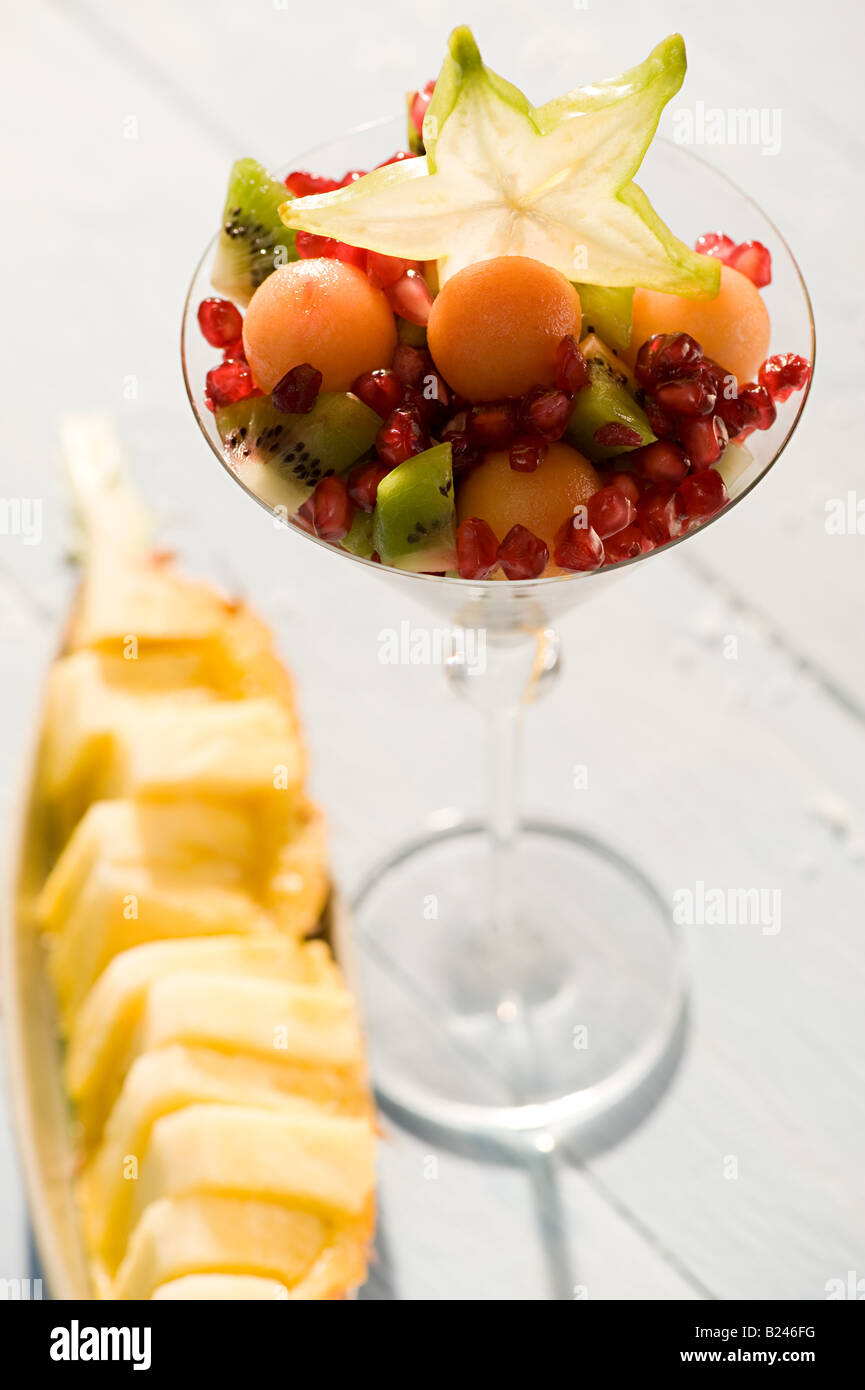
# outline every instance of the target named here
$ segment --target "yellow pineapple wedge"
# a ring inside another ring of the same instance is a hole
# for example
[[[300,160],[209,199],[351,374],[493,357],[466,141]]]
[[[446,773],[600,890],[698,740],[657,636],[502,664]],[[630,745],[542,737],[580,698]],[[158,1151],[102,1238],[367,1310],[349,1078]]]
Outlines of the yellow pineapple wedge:
[[[157,984],[190,972],[206,972],[207,979],[260,977],[266,981],[279,978],[335,988],[340,984],[339,972],[322,942],[300,944],[275,932],[248,936],[180,940],[142,945],[120,954],[108,965],[86,997],[77,1015],[69,1039],[66,1060],[67,1089],[78,1105],[78,1115],[88,1141],[95,1139],[119,1089],[119,1081],[133,1056],[150,990]],[[271,1048],[270,1058],[281,1061],[284,1054]]]
[[[78,1187],[89,1246],[113,1273],[123,1253],[123,1236],[128,1226],[131,1201],[154,1124],[163,1117],[194,1103],[215,1102],[272,1109],[297,1109],[306,1099],[308,1112],[360,1117],[369,1115],[370,1104],[361,1057],[351,1068],[299,1067],[201,1048],[170,1045],[142,1054],[130,1068],[106,1126],[102,1142],[83,1174]]]
[[[285,1284],[276,1280],[253,1275],[211,1274],[189,1274],[158,1286],[152,1295],[152,1301],[262,1301],[285,1300],[289,1299],[289,1290]]]

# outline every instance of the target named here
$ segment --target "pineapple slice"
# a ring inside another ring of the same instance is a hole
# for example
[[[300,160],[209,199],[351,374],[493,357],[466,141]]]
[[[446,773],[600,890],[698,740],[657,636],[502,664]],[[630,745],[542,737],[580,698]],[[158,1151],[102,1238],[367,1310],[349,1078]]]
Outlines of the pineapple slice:
[[[320,919],[329,893],[329,883],[327,871],[326,830],[325,820],[320,810],[308,800],[297,808],[296,816],[277,849],[275,866],[265,886],[262,901],[281,929],[298,936],[311,932]]]
[[[129,1215],[133,1228],[150,1205],[163,1199],[194,1195],[226,1196],[314,1211],[330,1222],[349,1222],[368,1240],[374,1177],[374,1140],[369,1120],[327,1115],[298,1101],[293,1110],[207,1103],[193,1104],[156,1121],[133,1190]],[[121,1244],[128,1231],[120,1225],[115,1237]],[[360,1223],[366,1212],[368,1221],[364,1232]]]
[[[79,1116],[87,1137],[93,1138],[117,1094],[118,1080],[130,1055],[151,986],[178,973],[205,971],[212,981],[223,971],[226,977],[294,980],[334,988],[340,983],[339,971],[322,942],[299,943],[274,932],[249,936],[161,942],[134,947],[111,960],[85,999],[70,1034],[66,1063],[67,1088],[79,1105]],[[282,1061],[282,1054],[271,1049],[270,1058]]]
[[[274,1279],[291,1288],[310,1270],[328,1240],[327,1223],[312,1212],[294,1211],[267,1203],[223,1197],[195,1196],[155,1202],[148,1208],[135,1230],[116,1278],[112,1283],[105,1271],[96,1271],[97,1288],[103,1297],[121,1300],[148,1300],[158,1286],[187,1274],[213,1273],[248,1274]]]
[[[132,1066],[107,1123],[102,1143],[83,1173],[79,1189],[89,1247],[113,1270],[124,1253],[120,1233],[127,1228],[133,1188],[155,1123],[164,1116],[193,1103],[217,1102],[275,1109],[298,1109],[299,1096],[325,1113],[366,1116],[371,1109],[362,1066],[351,1068],[299,1068],[252,1058],[179,1045],[169,1045],[141,1055]]]
[[[158,1287],[152,1295],[152,1301],[180,1300],[207,1301],[217,1300],[224,1301],[254,1300],[259,1301],[285,1300],[289,1298],[289,1291],[285,1284],[275,1280],[252,1275],[202,1274],[190,1274],[170,1281]]]

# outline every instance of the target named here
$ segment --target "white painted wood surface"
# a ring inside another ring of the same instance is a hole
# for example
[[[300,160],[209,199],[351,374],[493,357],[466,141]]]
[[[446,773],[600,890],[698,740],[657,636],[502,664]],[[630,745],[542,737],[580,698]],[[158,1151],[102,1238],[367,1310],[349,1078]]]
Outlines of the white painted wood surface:
[[[682,1062],[658,1103],[630,1133],[529,1171],[454,1155],[388,1126],[382,1157],[382,1256],[368,1296],[405,1299],[683,1298],[822,1299],[827,1280],[865,1269],[862,896],[865,883],[863,536],[826,536],[825,501],[863,487],[856,415],[861,406],[863,139],[856,117],[862,13],[851,3],[780,3],[567,5],[566,0],[313,6],[169,0],[38,0],[4,14],[3,154],[8,243],[5,287],[3,496],[43,500],[42,544],[0,536],[0,771],[7,790],[68,589],[65,510],[55,467],[56,422],[65,410],[99,408],[115,413],[139,484],[190,563],[244,589],[275,623],[300,683],[318,794],[330,811],[337,869],[347,888],[439,806],[481,809],[481,752],[473,713],[450,699],[436,672],[378,665],[378,631],[419,614],[382,582],[347,588],[340,563],[276,532],[217,469],[188,412],[177,363],[178,318],[189,275],[220,206],[228,160],[245,152],[275,163],[358,122],[398,108],[405,86],[434,73],[448,28],[471,21],[491,62],[540,99],[638,60],[666,31],[684,30],[692,63],[683,103],[781,110],[782,146],[774,157],[745,145],[703,151],[758,199],[798,253],[816,305],[820,368],[807,415],[783,462],[733,516],[577,613],[564,626],[566,675],[527,730],[526,806],[596,830],[633,854],[667,895],[694,882],[781,890],[784,920],[775,937],[744,928],[690,928],[693,1016]],[[24,1217],[8,1128],[0,1128],[0,1277],[25,1273]],[[573,764],[589,766],[589,790],[572,791]],[[738,659],[724,657],[726,636],[738,637]]]

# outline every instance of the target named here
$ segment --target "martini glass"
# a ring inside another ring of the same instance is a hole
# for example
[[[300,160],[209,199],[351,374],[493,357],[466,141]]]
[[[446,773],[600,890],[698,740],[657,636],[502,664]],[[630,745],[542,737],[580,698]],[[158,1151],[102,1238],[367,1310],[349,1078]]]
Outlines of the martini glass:
[[[343,552],[288,523],[289,543],[325,546],[350,583],[385,580],[424,603],[454,631],[453,653],[446,667],[453,689],[480,710],[487,728],[489,796],[485,823],[451,822],[404,846],[371,871],[354,905],[361,980],[376,1086],[383,1105],[411,1125],[471,1135],[543,1137],[568,1132],[594,1121],[635,1094],[667,1057],[679,1029],[687,996],[683,957],[671,910],[639,869],[610,847],[566,824],[521,821],[519,810],[519,749],[522,712],[549,687],[560,669],[556,619],[580,603],[652,561],[655,551],[600,571],[519,582],[475,582],[398,571]],[[720,223],[734,236],[759,239],[772,250],[773,280],[765,295],[772,320],[772,351],[796,351],[814,362],[814,327],[808,294],[796,262],[777,229],[750,198],[710,165],[679,146],[655,140],[639,177],[664,219],[686,242]],[[196,327],[196,307],[209,293],[213,242],[198,264],[185,307],[182,338],[184,378],[196,419],[217,458],[240,484],[223,454],[212,414],[204,405],[204,381],[213,356]],[[404,144],[404,122],[392,118],[363,126],[302,155],[289,166],[338,177],[348,168],[371,168]],[[749,436],[750,462],[728,486],[732,502],[706,525],[716,523],[753,489],[785,449],[803,409],[807,390],[782,406],[772,429]],[[662,549],[693,539],[693,530]]]

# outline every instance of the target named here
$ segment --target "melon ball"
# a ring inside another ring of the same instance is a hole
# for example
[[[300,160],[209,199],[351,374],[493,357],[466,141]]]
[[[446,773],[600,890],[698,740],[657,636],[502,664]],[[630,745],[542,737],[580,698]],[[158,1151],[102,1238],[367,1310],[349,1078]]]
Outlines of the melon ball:
[[[741,384],[755,379],[760,366],[768,355],[770,340],[770,320],[763,298],[750,279],[735,269],[722,264],[720,290],[717,298],[700,300],[638,288],[634,295],[631,346],[624,355],[632,366],[640,346],[654,334],[685,331],[700,343],[705,353],[734,375]]]
[[[556,349],[564,335],[579,337],[581,318],[580,301],[576,289],[561,273],[539,261],[521,256],[506,256],[479,262],[462,269],[446,282],[433,302],[427,327],[429,348],[439,370],[455,392],[473,402],[520,396],[535,385],[554,385]]]
[[[347,391],[361,373],[390,365],[398,341],[394,316],[382,292],[373,286],[359,268],[335,259],[296,260],[279,268],[264,281],[250,300],[243,326],[244,349],[256,384],[269,394],[288,371],[307,362],[322,373],[322,391]]]
[[[585,504],[601,485],[598,475],[591,463],[578,451],[559,442],[549,445],[547,456],[534,472],[519,472],[510,467],[508,450],[491,452],[466,477],[457,496],[457,515],[459,523],[472,516],[488,522],[500,543],[513,525],[521,524],[546,542],[551,555],[556,531],[579,504]],[[545,571],[547,575],[560,573],[551,560]]]

